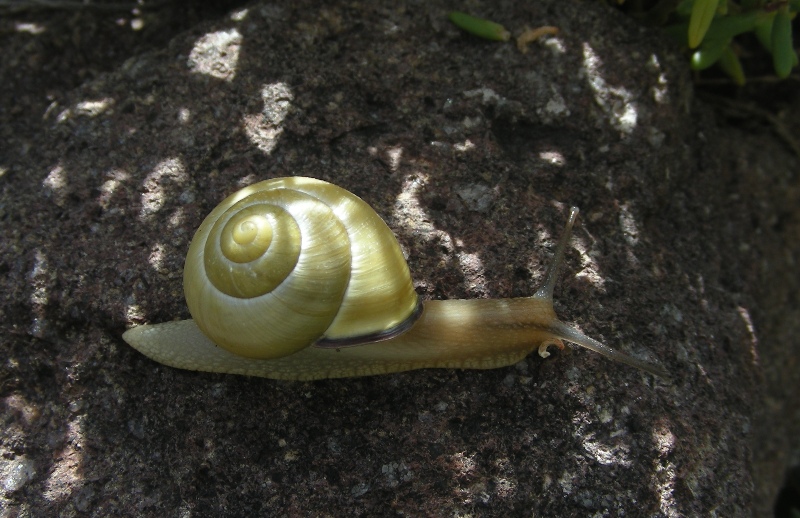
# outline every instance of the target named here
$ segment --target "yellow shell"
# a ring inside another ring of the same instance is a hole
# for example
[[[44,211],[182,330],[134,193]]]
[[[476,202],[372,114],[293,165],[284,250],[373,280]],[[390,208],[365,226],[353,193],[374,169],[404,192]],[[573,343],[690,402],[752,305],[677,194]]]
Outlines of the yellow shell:
[[[189,311],[200,329],[216,344],[239,356],[267,359],[289,355],[320,340],[345,341],[389,332],[408,321],[417,309],[418,301],[404,257],[392,232],[368,204],[348,191],[324,181],[301,177],[271,179],[254,184],[231,195],[212,211],[197,231],[190,246],[184,270],[184,288]]]

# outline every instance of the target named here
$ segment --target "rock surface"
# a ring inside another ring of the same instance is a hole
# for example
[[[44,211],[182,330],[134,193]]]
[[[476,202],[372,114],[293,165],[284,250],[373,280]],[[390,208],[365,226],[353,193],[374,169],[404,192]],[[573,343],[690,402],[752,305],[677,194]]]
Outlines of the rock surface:
[[[704,103],[696,101],[682,58],[663,37],[601,4],[550,1],[476,6],[474,11],[520,33],[525,26],[554,25],[561,30],[520,52],[512,43],[491,43],[465,35],[447,21],[445,3],[278,2],[253,5],[179,35],[163,49],[134,56],[118,69],[85,83],[45,110],[45,130],[20,155],[0,155],[1,386],[3,516],[111,515],[284,516],[482,515],[491,516],[764,516],[798,447],[797,290],[797,158],[769,133],[759,138],[719,126]],[[427,299],[528,296],[537,288],[570,204],[581,206],[582,217],[556,291],[556,311],[586,333],[626,352],[655,359],[670,370],[673,378],[663,381],[579,349],[491,371],[430,370],[367,378],[300,383],[180,371],[155,364],[128,347],[119,337],[127,326],[187,317],[181,286],[183,256],[198,222],[226,195],[255,180],[300,174],[335,182],[366,199],[394,230],[409,259],[418,293]]]

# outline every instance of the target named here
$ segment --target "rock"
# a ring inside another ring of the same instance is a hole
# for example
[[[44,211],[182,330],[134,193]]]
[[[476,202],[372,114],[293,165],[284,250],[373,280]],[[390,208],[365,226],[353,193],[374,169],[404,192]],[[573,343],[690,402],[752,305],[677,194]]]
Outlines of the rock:
[[[4,402],[3,457],[37,466],[30,481],[3,496],[4,504],[38,515],[55,515],[65,509],[97,515],[410,515],[681,516],[742,516],[769,510],[791,451],[797,452],[797,430],[796,307],[797,280],[780,241],[797,230],[796,219],[779,217],[796,204],[796,187],[776,202],[765,165],[788,187],[798,161],[770,136],[754,141],[717,125],[706,105],[695,100],[685,61],[661,34],[641,27],[604,4],[546,1],[481,9],[477,13],[519,33],[527,25],[553,25],[561,30],[519,52],[513,43],[486,42],[464,34],[447,21],[445,3],[278,2],[255,4],[181,34],[163,49],[134,56],[118,69],[87,82],[48,109],[31,151],[0,172],[0,267]],[[484,371],[427,370],[378,377],[299,383],[179,371],[150,362],[119,338],[126,326],[188,317],[180,287],[184,253],[199,222],[226,195],[255,180],[302,174],[334,182],[365,198],[396,232],[423,298],[511,297],[533,294],[572,204],[590,216],[577,227],[556,294],[556,308],[562,318],[619,350],[656,359],[672,373],[663,381],[583,350],[527,358],[522,367]]]

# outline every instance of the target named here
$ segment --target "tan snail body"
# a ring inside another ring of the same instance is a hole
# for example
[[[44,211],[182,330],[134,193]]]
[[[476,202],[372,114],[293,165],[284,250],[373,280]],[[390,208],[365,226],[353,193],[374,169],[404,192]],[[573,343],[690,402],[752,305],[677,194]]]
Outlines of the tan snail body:
[[[295,177],[269,180],[249,186],[226,198],[205,220],[192,240],[184,271],[184,288],[192,319],[131,328],[122,337],[145,355],[166,365],[184,369],[302,380],[383,374],[422,368],[495,368],[514,364],[536,349],[545,358],[548,345],[562,346],[565,339],[619,361],[663,377],[667,374],[659,366],[625,355],[586,336],[556,319],[551,298],[558,266],[562,260],[578,210],[574,208],[542,287],[531,298],[418,301],[405,260],[390,229],[366,203],[348,191],[317,179]]]

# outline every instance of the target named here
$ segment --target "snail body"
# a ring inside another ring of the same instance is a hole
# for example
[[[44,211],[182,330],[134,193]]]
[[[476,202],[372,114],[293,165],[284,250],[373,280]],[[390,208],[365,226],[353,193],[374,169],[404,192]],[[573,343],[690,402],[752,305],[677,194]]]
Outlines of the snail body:
[[[371,375],[425,368],[495,368],[515,364],[536,349],[545,358],[550,344],[563,348],[564,339],[656,375],[667,375],[660,367],[613,350],[558,320],[551,301],[557,273],[578,211],[573,209],[542,287],[530,298],[419,301],[401,250],[390,229],[368,205],[350,192],[321,180],[297,177],[268,180],[247,187],[226,198],[204,221],[192,240],[184,269],[184,290],[192,319],[135,327],[122,334],[125,341],[147,356],[163,364],[183,369],[301,380]]]

